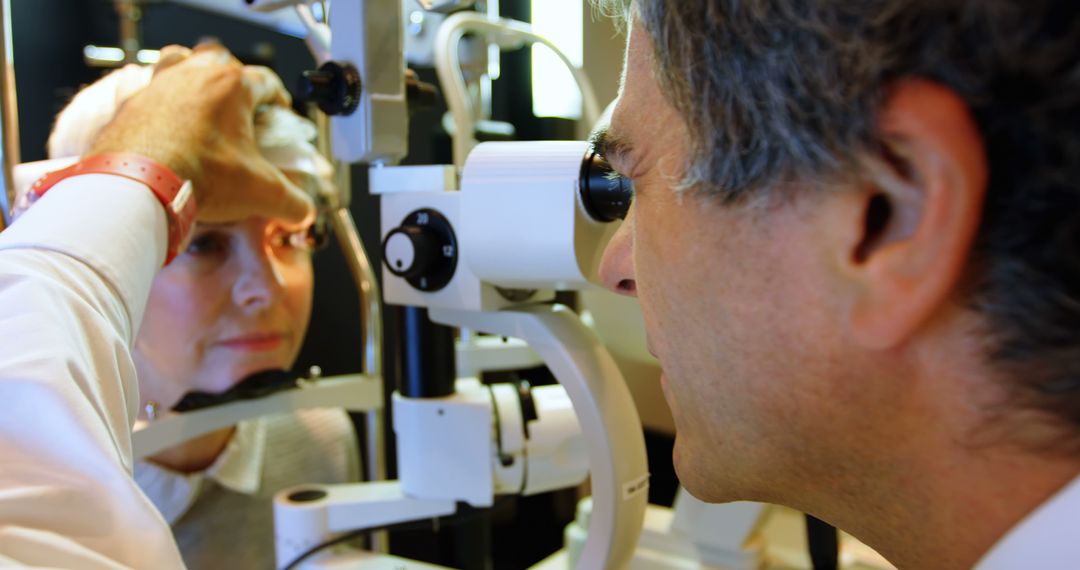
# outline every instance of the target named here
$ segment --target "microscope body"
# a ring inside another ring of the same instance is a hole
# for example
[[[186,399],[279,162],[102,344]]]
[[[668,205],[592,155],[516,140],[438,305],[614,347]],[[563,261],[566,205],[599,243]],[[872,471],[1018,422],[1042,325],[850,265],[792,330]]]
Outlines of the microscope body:
[[[372,169],[370,191],[381,196],[385,295],[386,303],[474,311],[490,311],[551,300],[555,290],[576,290],[594,286],[600,255],[617,226],[591,219],[584,208],[580,187],[589,144],[575,140],[479,144],[469,155],[461,176],[461,191],[455,191],[451,166],[409,166]],[[437,189],[418,187],[416,179],[443,183]],[[447,266],[454,268],[447,276]]]
[[[602,250],[616,226],[590,214],[587,188],[609,181],[593,174],[594,158],[585,142],[484,143],[471,150],[459,178],[454,166],[391,166],[405,154],[407,114],[400,0],[358,0],[331,3],[330,58],[312,78],[322,82],[322,94],[334,94],[331,107],[349,108],[330,119],[335,156],[344,162],[367,162],[370,192],[380,196],[384,299],[387,304],[424,308],[433,322],[525,341],[553,373],[560,385],[525,389],[515,384],[488,386],[466,377],[433,394],[395,393],[392,400],[400,479],[395,481],[329,486],[308,485],[281,492],[274,501],[279,565],[342,532],[452,514],[459,504],[488,507],[499,493],[529,494],[576,485],[591,475],[594,509],[578,568],[623,568],[630,559],[640,532],[647,500],[648,476],[643,435],[634,403],[615,362],[593,332],[569,308],[548,304],[556,291],[591,287]],[[308,559],[309,566],[335,567],[335,552],[326,552]]]
[[[641,426],[630,393],[614,361],[593,332],[568,308],[546,303],[555,291],[589,287],[602,249],[615,226],[592,219],[584,205],[583,181],[590,165],[588,144],[581,141],[479,144],[466,162],[460,190],[454,188],[452,170],[442,166],[381,167],[371,170],[370,188],[381,197],[384,256],[384,292],[387,303],[425,307],[434,322],[524,340],[553,372],[560,385],[530,389],[532,415],[515,385],[485,386],[474,380],[458,380],[452,393],[431,398],[394,395],[394,426],[398,439],[399,481],[389,484],[402,513],[420,507],[429,517],[452,512],[458,502],[480,507],[490,506],[498,493],[528,494],[576,485],[584,479],[586,461],[592,480],[594,508],[580,562],[581,568],[619,568],[630,559],[640,530],[647,500],[648,477]],[[278,554],[282,561],[336,532],[362,527],[361,518],[376,527],[399,519],[374,521],[361,509],[349,508],[355,516],[346,524],[328,525],[305,541],[278,536],[278,544],[293,544],[291,551]],[[274,517],[285,521],[293,510],[307,512],[317,505],[292,501],[296,489],[279,494]]]

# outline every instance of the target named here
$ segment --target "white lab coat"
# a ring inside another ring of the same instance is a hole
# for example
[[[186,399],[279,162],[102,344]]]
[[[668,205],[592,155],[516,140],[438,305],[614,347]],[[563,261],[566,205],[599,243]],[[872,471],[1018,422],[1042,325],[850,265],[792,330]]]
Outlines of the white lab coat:
[[[982,558],[974,570],[1008,570],[1025,568],[1038,569],[1063,569],[1080,567],[1080,475],[1023,519],[1002,537]]]
[[[163,261],[166,244],[166,220],[162,207],[144,185],[121,177],[96,174],[69,178],[56,186],[0,236],[0,472],[0,564],[90,569],[103,568],[180,568],[184,567],[167,523],[133,481],[130,431],[138,405],[137,380],[129,349],[142,316],[153,277]]]

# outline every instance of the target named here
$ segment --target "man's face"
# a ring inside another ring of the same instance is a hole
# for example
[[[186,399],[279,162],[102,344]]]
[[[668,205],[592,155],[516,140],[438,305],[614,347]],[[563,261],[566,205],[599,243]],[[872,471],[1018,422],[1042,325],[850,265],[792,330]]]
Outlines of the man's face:
[[[827,249],[820,247],[820,199],[798,199],[772,205],[723,206],[710,197],[674,190],[685,164],[687,134],[675,109],[665,100],[652,74],[652,47],[647,33],[635,22],[630,33],[624,85],[609,128],[608,158],[620,173],[633,179],[636,194],[630,215],[606,250],[600,274],[609,288],[638,296],[644,315],[651,350],[664,368],[663,388],[676,423],[675,465],[684,487],[705,500],[776,499],[804,465],[841,458],[853,424],[844,419],[868,397],[837,371],[836,324],[827,292]]]

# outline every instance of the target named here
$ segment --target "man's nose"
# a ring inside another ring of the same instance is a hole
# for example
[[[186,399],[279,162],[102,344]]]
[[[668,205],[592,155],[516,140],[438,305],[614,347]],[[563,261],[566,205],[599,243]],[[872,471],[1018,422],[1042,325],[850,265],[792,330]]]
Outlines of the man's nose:
[[[599,272],[600,279],[604,287],[619,294],[636,297],[635,269],[633,260],[634,238],[633,226],[634,222],[634,207],[631,206],[629,213],[605,249],[601,261]]]

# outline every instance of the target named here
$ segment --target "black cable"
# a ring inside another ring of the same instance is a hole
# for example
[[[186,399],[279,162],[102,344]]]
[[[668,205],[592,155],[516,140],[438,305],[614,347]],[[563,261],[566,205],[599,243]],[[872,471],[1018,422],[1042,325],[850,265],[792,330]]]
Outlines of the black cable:
[[[246,377],[227,390],[217,393],[194,391],[186,393],[183,397],[171,410],[178,412],[188,412],[241,400],[251,400],[265,397],[284,390],[293,389],[298,386],[298,375],[289,371],[276,369],[258,371]]]
[[[354,539],[370,532],[400,530],[423,530],[433,523],[429,521],[400,523],[378,527],[364,528],[348,532],[342,535],[316,545],[294,558],[283,570],[292,570],[298,567],[300,563],[317,553],[325,549]]]
[[[323,550],[354,539],[367,533],[381,531],[401,531],[424,530],[433,526],[439,528],[444,525],[450,527],[468,522],[482,515],[488,509],[475,509],[465,514],[414,521],[385,525],[377,527],[367,527],[349,532],[316,545],[299,555],[286,565],[282,570],[293,570],[298,567],[300,563]],[[507,499],[503,498],[495,500],[494,508]]]
[[[837,570],[839,566],[839,538],[837,529],[831,525],[806,513],[805,517],[808,548],[813,570]]]

